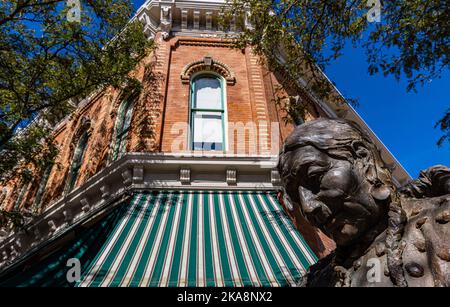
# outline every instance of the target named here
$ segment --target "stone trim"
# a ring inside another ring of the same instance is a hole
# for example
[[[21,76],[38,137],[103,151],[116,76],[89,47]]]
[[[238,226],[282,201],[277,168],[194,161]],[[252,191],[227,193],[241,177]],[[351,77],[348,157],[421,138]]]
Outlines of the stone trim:
[[[192,75],[198,72],[205,71],[210,71],[215,72],[224,77],[228,85],[234,85],[236,81],[235,75],[233,71],[225,64],[216,60],[209,56],[205,56],[202,60],[195,61],[188,64],[183,68],[181,75],[181,79],[183,84],[189,84]]]
[[[46,209],[41,215],[28,217],[23,229],[17,231],[0,228],[0,272],[20,262],[33,253],[47,246],[76,227],[83,224],[108,211],[122,199],[134,191],[163,190],[276,190],[281,186],[272,183],[271,173],[276,165],[276,156],[251,156],[223,154],[195,154],[187,152],[182,154],[146,153],[129,153],[109,165],[104,169],[90,178],[82,185],[61,198],[52,206]]]
[[[89,137],[92,134],[93,126],[90,118],[86,117],[82,117],[78,126],[71,140],[70,144],[71,156],[73,155],[73,152],[77,145],[79,141],[79,140],[84,133],[87,133]]]
[[[193,38],[190,34],[190,38],[184,38],[183,36],[179,36],[177,37],[178,39],[174,47],[176,48],[181,45],[188,46],[195,46],[210,47],[233,48],[233,44],[234,43],[229,40],[221,38],[217,36],[205,34],[201,34],[204,35],[197,38]]]

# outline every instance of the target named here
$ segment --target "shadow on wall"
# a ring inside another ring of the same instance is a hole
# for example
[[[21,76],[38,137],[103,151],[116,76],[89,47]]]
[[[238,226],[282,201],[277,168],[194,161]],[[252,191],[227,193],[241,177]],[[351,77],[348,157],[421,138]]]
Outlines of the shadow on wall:
[[[131,134],[137,137],[137,141],[131,151],[142,152],[151,152],[160,151],[161,148],[159,139],[157,138],[156,131],[158,131],[158,119],[160,119],[162,114],[162,102],[164,97],[161,92],[163,87],[163,74],[156,71],[156,65],[157,61],[155,59],[145,66],[144,70],[142,95],[137,100],[135,103],[135,110],[132,129],[133,133]]]

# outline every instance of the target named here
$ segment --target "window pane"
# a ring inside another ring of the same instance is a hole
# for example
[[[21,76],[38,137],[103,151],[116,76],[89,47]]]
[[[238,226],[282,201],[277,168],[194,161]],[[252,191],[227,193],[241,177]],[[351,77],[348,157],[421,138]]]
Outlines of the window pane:
[[[129,129],[131,122],[133,108],[132,107],[132,103],[127,103],[127,107],[125,111],[123,124],[122,131],[122,132]]]
[[[45,191],[46,186],[52,169],[52,166],[48,166],[45,171],[40,182],[38,190],[35,197],[34,203],[32,209],[33,212],[36,213],[39,211],[39,206],[40,208],[42,198]]]
[[[118,153],[117,153],[120,158],[126,151],[127,143],[127,139],[128,133],[124,133],[118,140]]]
[[[211,112],[195,112],[193,115],[193,150],[223,150],[223,136],[222,115],[221,113]]]
[[[84,133],[80,139],[76,148],[74,152],[74,154],[68,180],[69,180],[68,187],[68,191],[72,190],[72,189],[75,185],[82,162],[88,139],[88,134]]]
[[[117,122],[117,126],[115,143],[113,148],[112,157],[112,161],[114,161],[118,158],[122,156],[126,151],[128,131],[130,129],[131,121],[133,113],[133,103],[131,102],[124,101],[121,107],[121,112],[118,118]]]
[[[74,152],[73,158],[72,167],[75,168],[79,167],[81,165],[84,152],[87,142],[88,136],[86,132],[85,134],[83,134],[79,141],[79,142]]]
[[[221,84],[218,78],[206,77],[204,78],[200,78],[195,81],[195,88],[196,94],[195,96],[196,100],[194,104],[194,108],[203,109],[222,109],[222,101]]]

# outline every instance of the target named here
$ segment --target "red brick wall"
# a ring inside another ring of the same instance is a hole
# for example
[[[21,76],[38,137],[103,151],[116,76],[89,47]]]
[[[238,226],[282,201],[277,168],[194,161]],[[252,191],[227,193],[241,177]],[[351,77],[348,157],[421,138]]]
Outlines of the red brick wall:
[[[236,83],[232,85],[226,85],[228,153],[241,154],[278,154],[278,147],[271,147],[271,129],[272,123],[276,123],[281,132],[280,145],[283,140],[292,130],[292,126],[285,123],[281,109],[275,104],[273,84],[278,85],[276,77],[267,72],[259,62],[259,58],[252,53],[251,48],[243,50],[238,50],[218,39],[203,39],[184,37],[179,37],[161,43],[161,49],[165,52],[159,64],[163,75],[167,68],[167,74],[163,76],[166,91],[162,93],[164,101],[163,120],[161,142],[161,150],[165,152],[189,150],[188,137],[189,132],[182,128],[189,124],[190,85],[182,83],[181,76],[184,66],[208,56],[227,65],[236,77]],[[256,134],[250,135],[249,131],[241,129],[233,130],[239,124],[250,126],[254,124],[257,128]],[[310,118],[312,113],[307,113]]]
[[[202,45],[201,41],[189,41],[189,39],[181,39],[181,43],[176,39],[173,40],[171,50],[168,80],[167,83],[167,94],[162,141],[162,152],[179,151],[184,151],[188,150],[187,137],[187,133],[181,134],[176,127],[181,126],[180,123],[189,124],[189,84],[183,84],[181,81],[181,72],[186,65],[194,61],[203,59],[207,55],[227,65],[235,73],[236,79],[235,85],[226,85],[227,120],[229,124],[239,122],[246,123],[254,121],[254,115],[249,93],[251,89],[248,78],[245,54],[238,50],[233,49],[217,44],[210,40],[205,40],[210,44],[206,46]],[[181,145],[173,147],[174,142]],[[232,135],[228,135],[229,140]]]
[[[280,130],[279,146],[292,130],[292,125],[285,123],[284,112],[275,102],[275,95],[287,95],[289,91],[274,91],[280,84],[276,76],[268,72],[249,48],[242,50],[235,49],[224,40],[205,38],[175,37],[163,42],[158,35],[155,39],[157,46],[156,50],[145,57],[131,74],[143,82],[143,90],[135,101],[131,133],[129,134],[128,151],[141,152],[151,152],[158,151],[167,152],[188,150],[188,131],[180,132],[176,125],[187,127],[189,123],[189,84],[183,84],[180,76],[184,67],[188,64],[208,56],[227,65],[236,77],[235,85],[226,85],[226,93],[228,132],[228,153],[243,154],[270,154],[270,131],[272,123],[276,124]],[[55,141],[61,151],[51,172],[43,199],[43,205],[47,206],[63,195],[66,179],[73,156],[74,140],[83,118],[91,120],[91,133],[76,185],[80,185],[106,165],[118,108],[121,102],[121,93],[114,89],[107,89],[92,98],[89,102],[78,109],[55,131]],[[5,207],[11,208],[20,188],[21,182],[14,180],[7,184],[10,191],[4,201]],[[25,198],[24,207],[30,207],[42,175],[37,173],[31,187]],[[247,130],[232,131],[236,124],[246,125],[248,129],[253,123],[258,129],[257,134],[252,134]],[[307,117],[312,118],[318,115],[311,109]],[[278,147],[273,146],[272,154],[278,154]]]
[[[80,185],[100,170],[106,165],[110,142],[113,130],[115,115],[113,111],[114,100],[113,97],[115,93],[112,91],[106,91],[97,97],[85,107],[78,110],[71,117],[61,128],[55,137],[60,152],[56,160],[47,184],[47,189],[43,197],[43,206],[47,206],[63,195],[69,168],[73,158],[73,153],[76,146],[75,135],[82,132],[80,126],[84,118],[90,120],[90,134],[88,144],[85,151],[83,161],[75,187]]]
[[[143,90],[134,102],[133,117],[127,150],[137,152],[155,152],[188,151],[188,130],[180,134],[180,129],[189,125],[189,84],[183,84],[181,78],[182,69],[188,64],[208,56],[227,65],[234,74],[237,82],[233,85],[226,85],[226,104],[228,128],[228,153],[243,154],[278,154],[279,147],[273,146],[271,151],[267,146],[271,146],[270,134],[272,123],[280,130],[279,146],[283,143],[284,138],[292,132],[293,126],[285,122],[285,112],[276,102],[276,97],[280,98],[292,94],[289,90],[275,91],[280,85],[279,77],[267,71],[250,49],[240,50],[235,49],[225,41],[217,39],[178,37],[163,42],[158,35],[155,40],[158,44],[157,49],[146,57],[142,61],[131,74],[142,81]],[[85,105],[74,112],[55,132],[55,140],[60,150],[47,184],[42,203],[43,208],[49,206],[63,195],[69,168],[73,157],[74,137],[78,133],[84,117],[91,121],[89,141],[76,185],[80,185],[106,166],[118,108],[121,102],[121,94],[118,90],[108,89],[98,94]],[[323,256],[333,248],[333,243],[315,230],[299,227],[305,224],[296,213],[291,218],[312,245],[319,256]],[[14,180],[7,184],[10,191],[4,201],[7,209],[12,209],[20,187],[20,182]],[[42,174],[36,174],[29,190],[24,199],[23,206],[30,207],[33,202]],[[258,126],[258,133],[251,136],[245,129],[234,133],[233,126],[237,124],[250,125]],[[307,114],[307,120],[319,116],[319,111],[310,105]]]
[[[91,122],[91,135],[86,149],[84,162],[80,170],[77,186],[79,185],[99,170],[104,163],[105,155],[109,144],[108,137],[111,134],[112,128],[110,113],[110,104],[107,103],[106,95],[102,94],[85,107],[78,110],[55,132],[54,141],[59,149],[59,154],[52,169],[43,198],[43,203],[45,207],[53,201],[62,196],[68,171],[72,160],[74,145],[72,140],[78,129],[82,118],[88,118]],[[33,203],[35,194],[39,185],[42,174],[36,173],[31,183],[31,187],[26,195],[21,207],[29,208]],[[7,207],[12,210],[22,184],[19,180],[14,180],[8,184],[10,189],[17,192],[12,195]]]

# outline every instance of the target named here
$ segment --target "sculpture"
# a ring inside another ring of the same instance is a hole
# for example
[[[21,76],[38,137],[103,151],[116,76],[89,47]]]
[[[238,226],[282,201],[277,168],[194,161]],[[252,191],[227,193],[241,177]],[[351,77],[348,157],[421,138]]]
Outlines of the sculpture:
[[[312,225],[319,228],[336,242],[336,251],[312,267],[308,275],[307,286],[450,286],[450,210],[450,168],[440,165],[432,167],[422,173],[418,179],[397,190],[391,180],[391,172],[385,166],[377,149],[370,139],[354,122],[338,119],[318,119],[298,126],[286,140],[279,158],[278,168],[285,191],[286,198],[291,204],[292,210],[299,210]]]

